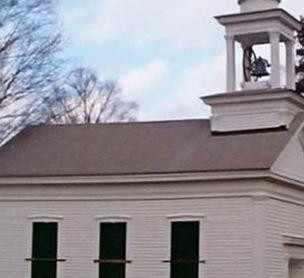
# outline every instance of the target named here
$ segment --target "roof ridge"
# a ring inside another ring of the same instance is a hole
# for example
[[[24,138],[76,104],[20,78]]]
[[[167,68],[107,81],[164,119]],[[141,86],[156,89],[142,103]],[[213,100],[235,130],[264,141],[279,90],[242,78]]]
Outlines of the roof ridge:
[[[32,125],[28,125],[25,129],[33,128],[50,127],[93,127],[117,125],[143,125],[154,124],[171,123],[192,122],[208,122],[211,120],[209,119],[178,119],[174,120],[166,120],[144,121],[124,122],[109,122],[105,123],[89,124],[44,124]]]

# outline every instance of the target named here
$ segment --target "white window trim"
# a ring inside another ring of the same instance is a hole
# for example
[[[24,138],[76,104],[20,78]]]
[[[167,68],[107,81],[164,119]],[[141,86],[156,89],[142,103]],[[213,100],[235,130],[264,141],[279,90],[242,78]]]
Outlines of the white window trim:
[[[192,214],[182,213],[184,214],[179,214],[167,215],[166,218],[172,220],[171,222],[176,222],[183,221],[187,222],[196,221],[201,221],[206,216],[203,214]]]
[[[28,246],[28,258],[31,258],[32,254],[33,236],[33,224],[36,223],[57,223],[57,258],[64,258],[63,254],[61,254],[62,246],[61,247],[62,239],[61,241],[62,231],[62,222],[65,218],[63,216],[53,215],[31,215],[27,217],[29,221],[29,227],[30,243]],[[57,271],[56,276],[57,278],[62,276],[61,273],[61,264],[57,262]],[[28,273],[31,273],[31,263],[29,263],[28,266]]]
[[[100,227],[100,223],[126,223],[126,259],[132,261],[132,242],[131,242],[133,238],[133,225],[131,225],[132,220],[132,216],[128,215],[98,215],[94,217],[94,218],[97,223],[97,234],[96,243],[97,241],[95,255],[96,259],[98,258],[99,254],[99,247]],[[132,272],[133,274],[132,267],[132,263],[130,264],[126,264],[126,278],[130,278],[133,277]],[[94,277],[98,277],[99,273],[99,268],[96,264],[96,276]]]
[[[100,216],[95,216],[95,218],[99,223],[103,223],[103,222],[107,223],[111,223],[128,222],[132,219],[132,217],[128,215],[98,215]]]
[[[29,218],[28,219],[32,221],[33,224],[35,222],[46,223],[60,222],[65,219],[64,218],[63,216],[53,215],[31,215],[27,217]]]
[[[167,243],[168,241],[167,247],[168,245],[167,252],[167,256],[166,260],[170,260],[171,256],[171,231],[172,223],[177,222],[199,222],[199,260],[206,260],[205,251],[206,250],[205,239],[206,234],[204,232],[204,224],[203,222],[205,218],[205,214],[195,213],[180,213],[178,214],[167,215],[166,217],[167,221],[167,228],[168,238]],[[205,277],[205,264],[199,264],[199,272],[198,277]],[[167,276],[165,277],[170,277],[170,264],[168,264],[167,267]]]

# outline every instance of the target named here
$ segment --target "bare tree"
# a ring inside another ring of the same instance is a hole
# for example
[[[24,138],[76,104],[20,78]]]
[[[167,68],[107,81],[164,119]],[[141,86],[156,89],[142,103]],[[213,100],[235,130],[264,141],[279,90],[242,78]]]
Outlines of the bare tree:
[[[297,77],[296,90],[299,93],[304,93],[304,17],[301,17],[301,19],[302,27],[300,31],[298,31],[298,37],[297,35],[298,40],[298,44],[299,46],[297,50],[297,54],[299,58],[298,60],[299,60],[297,65],[296,68]]]
[[[61,37],[58,27],[55,7],[56,5],[55,0],[0,0],[0,142],[7,139],[26,124],[36,119],[42,102],[46,95],[50,93],[50,89],[58,80],[60,65],[60,60],[57,55],[61,47]]]
[[[134,116],[137,109],[137,104],[134,102],[123,101],[120,96],[121,90],[118,85],[114,82],[105,81],[105,82],[100,81],[97,76],[92,70],[85,68],[76,68],[78,69],[72,70],[63,87],[55,89],[52,99],[46,99],[45,101],[46,115],[48,115],[47,121],[51,123],[64,124],[78,124],[83,123],[92,124],[96,124],[104,122],[112,122],[133,121],[137,119]]]

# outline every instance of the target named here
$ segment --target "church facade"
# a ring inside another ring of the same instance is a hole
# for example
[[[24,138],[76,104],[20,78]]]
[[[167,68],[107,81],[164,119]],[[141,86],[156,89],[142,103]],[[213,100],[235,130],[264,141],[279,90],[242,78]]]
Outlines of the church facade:
[[[301,94],[295,93],[294,50],[294,34],[300,27],[300,23],[288,13],[278,7],[279,0],[239,0],[241,13],[216,17],[226,30],[227,50],[227,92],[204,97],[203,101],[212,107],[212,117],[207,120],[185,120],[160,122],[67,126],[43,126],[29,127],[0,149],[0,277],[31,278],[249,278],[304,278],[304,99]],[[240,91],[236,87],[235,42],[242,44],[243,50],[243,80]],[[255,56],[254,47],[257,43],[269,45],[271,52],[271,73],[268,75],[266,59]],[[280,44],[286,44],[286,84],[282,84],[280,69]]]

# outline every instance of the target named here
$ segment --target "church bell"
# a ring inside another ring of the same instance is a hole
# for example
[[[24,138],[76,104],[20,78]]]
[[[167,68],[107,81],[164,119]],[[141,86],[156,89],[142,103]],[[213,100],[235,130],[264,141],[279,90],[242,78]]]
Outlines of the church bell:
[[[269,62],[261,57],[260,57],[256,59],[252,62],[251,69],[251,76],[254,77],[259,78],[263,77],[268,76],[270,75],[268,71],[267,72],[267,67],[271,67],[270,66]]]

